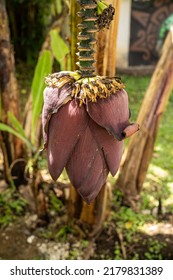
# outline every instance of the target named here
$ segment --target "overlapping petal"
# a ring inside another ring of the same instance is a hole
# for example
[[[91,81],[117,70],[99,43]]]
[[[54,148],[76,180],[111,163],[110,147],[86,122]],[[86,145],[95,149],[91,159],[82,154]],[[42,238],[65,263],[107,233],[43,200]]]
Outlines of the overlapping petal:
[[[114,136],[109,134],[106,130],[95,123],[94,121],[90,120],[89,125],[91,130],[98,145],[100,149],[103,153],[105,160],[109,170],[114,177],[117,172],[119,167],[123,152],[123,141],[117,141],[114,137]]]
[[[57,113],[53,114],[49,122],[48,133],[48,137],[47,154],[49,171],[53,179],[55,180],[58,178],[70,157],[75,146],[81,136],[85,130],[88,124],[88,116],[83,106],[79,107],[78,102],[74,99],[63,106],[59,109]]]
[[[60,107],[68,102],[71,98],[71,85],[66,85],[62,87],[64,88],[59,89],[59,88],[46,87],[44,91],[44,104],[42,114],[43,133],[44,146],[46,147],[47,145],[47,130],[49,122],[50,119],[52,114],[56,113]]]
[[[97,103],[88,102],[86,106],[87,106],[87,109],[88,113],[93,120],[99,125],[106,129],[110,134],[114,135],[117,140],[121,140],[125,137],[122,133],[125,128],[129,125],[129,113],[128,100],[128,96],[125,90],[121,90],[105,99],[98,99]]]
[[[105,162],[104,156],[94,137],[89,125],[88,125],[86,129],[80,138],[67,163],[66,168],[69,177],[71,182],[83,198],[88,204],[95,199],[102,187],[106,181],[107,176],[109,172]]]

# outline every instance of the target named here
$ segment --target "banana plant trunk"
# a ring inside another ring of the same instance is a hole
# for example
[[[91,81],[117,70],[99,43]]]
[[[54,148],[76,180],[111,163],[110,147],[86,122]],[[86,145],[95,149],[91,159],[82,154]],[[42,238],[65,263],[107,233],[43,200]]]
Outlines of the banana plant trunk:
[[[173,33],[171,30],[168,34],[163,47],[161,55],[152,77],[148,88],[146,93],[140,110],[137,121],[140,126],[140,130],[138,134],[133,136],[130,140],[128,146],[120,172],[115,187],[120,189],[123,193],[124,199],[123,199],[125,204],[130,206],[136,209],[136,203],[138,200],[147,171],[149,165],[152,157],[155,142],[158,130],[162,115],[166,108],[167,103],[173,86],[173,43],[172,39],[173,37]]]
[[[18,91],[18,86],[17,81],[15,75],[15,69],[14,56],[12,46],[10,40],[10,35],[8,19],[5,2],[5,0],[0,0],[0,21],[1,25],[0,32],[0,121],[6,124],[10,124],[8,116],[8,111],[12,112],[16,118],[20,120],[20,111]],[[24,179],[23,173],[24,173],[25,162],[20,160],[21,157],[23,157],[23,145],[20,139],[13,136],[5,132],[0,131],[0,146],[3,154],[4,162],[4,174],[5,180],[9,183],[13,183],[12,176],[19,179],[14,180],[16,185],[23,183]]]
[[[108,208],[110,197],[110,191],[111,187],[109,183],[106,183],[103,187],[95,201],[89,205],[81,199],[81,198],[72,185],[70,189],[69,210],[70,215],[74,216],[79,219],[83,222],[91,225],[93,230],[91,234],[93,236],[97,234],[100,229],[101,229],[106,216],[108,215]],[[96,44],[94,57],[96,61],[95,69],[96,75],[100,75],[115,76],[116,64],[116,44],[118,24],[118,20],[120,5],[120,0],[110,0],[106,2],[112,5],[115,9],[115,18],[111,25],[109,29],[106,29],[96,34],[97,44]],[[78,13],[79,6],[77,5],[75,0],[71,0],[71,8],[72,14],[71,18],[76,21],[72,21],[72,35],[78,33],[78,29],[75,33],[74,28],[75,25],[77,30],[78,19],[74,16]],[[74,55],[77,51],[77,42],[72,44],[72,57],[75,62],[73,65],[76,63],[77,57]],[[72,43],[76,40],[72,39]]]

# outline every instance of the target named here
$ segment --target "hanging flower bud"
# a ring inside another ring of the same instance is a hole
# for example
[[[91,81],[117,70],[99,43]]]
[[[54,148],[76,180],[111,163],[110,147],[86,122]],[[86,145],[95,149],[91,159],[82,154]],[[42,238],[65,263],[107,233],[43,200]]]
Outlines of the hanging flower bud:
[[[109,171],[114,177],[119,167],[123,150],[123,139],[135,133],[139,128],[137,124],[129,124],[129,118],[128,97],[123,85],[119,78],[110,78],[97,76],[88,78],[82,78],[75,72],[60,72],[49,76],[46,80],[47,87],[44,92],[44,105],[42,114],[44,146],[47,150],[48,166],[51,176],[56,181],[65,167],[70,180],[78,192],[87,203],[91,203],[95,199],[105,182]]]

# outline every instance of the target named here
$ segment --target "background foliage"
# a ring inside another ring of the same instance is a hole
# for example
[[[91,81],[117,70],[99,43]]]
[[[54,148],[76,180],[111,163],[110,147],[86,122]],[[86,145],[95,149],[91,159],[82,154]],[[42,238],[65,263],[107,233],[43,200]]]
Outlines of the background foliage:
[[[42,225],[34,228],[33,223],[29,230],[38,237],[47,239],[50,243],[53,241],[65,243],[69,243],[71,247],[68,258],[74,259],[81,256],[85,257],[85,251],[88,247],[93,249],[93,258],[107,258],[120,259],[124,258],[139,259],[163,259],[171,255],[169,245],[164,244],[167,237],[154,236],[144,235],[144,229],[149,227],[149,222],[155,225],[172,219],[173,211],[173,175],[172,171],[173,163],[173,158],[172,145],[173,139],[172,128],[173,112],[172,108],[173,98],[171,96],[167,109],[162,120],[154,151],[153,157],[151,162],[141,195],[138,212],[135,212],[129,208],[121,205],[121,194],[114,189],[111,204],[111,215],[105,222],[103,229],[98,239],[95,243],[87,237],[88,228],[82,227],[80,223],[75,223],[75,219],[67,220],[68,212],[66,201],[68,190],[62,187],[68,184],[68,179],[64,172],[60,178],[61,188],[57,190],[55,184],[53,184],[47,171],[47,166],[44,153],[36,159],[37,163],[36,169],[31,168],[33,178],[36,173],[35,170],[39,170],[43,179],[40,184],[46,195],[46,202],[48,206],[49,222],[46,228]],[[19,96],[22,109],[24,108],[30,95],[32,96],[32,104],[31,108],[32,114],[32,130],[31,137],[27,136],[22,123],[18,120],[9,112],[8,116],[11,122],[11,127],[1,123],[0,129],[14,134],[20,138],[31,152],[27,156],[27,160],[32,160],[31,156],[39,155],[37,153],[34,136],[37,130],[37,122],[40,118],[41,109],[43,102],[44,77],[52,71],[64,70],[64,66],[69,66],[69,47],[67,42],[63,37],[60,28],[54,28],[50,30],[51,25],[55,19],[59,18],[63,10],[64,1],[57,0],[43,1],[35,0],[6,0],[7,4],[11,35],[16,62],[16,72],[19,85]],[[26,212],[30,209],[30,204],[23,198],[23,194],[17,190],[7,189],[0,197],[0,226],[3,230],[18,218],[25,217]],[[131,120],[135,121],[137,117],[144,95],[151,78],[151,76],[143,76],[139,77],[132,75],[122,75],[122,80],[126,85],[126,89],[129,95],[129,101],[132,114]],[[40,51],[47,34],[50,34],[50,50]],[[112,186],[116,183],[116,178],[109,177],[109,181]],[[75,247],[78,240],[82,241],[78,247]],[[167,245],[167,251],[164,255],[164,249]],[[129,141],[125,140],[125,148]],[[29,177],[28,183],[32,182]]]

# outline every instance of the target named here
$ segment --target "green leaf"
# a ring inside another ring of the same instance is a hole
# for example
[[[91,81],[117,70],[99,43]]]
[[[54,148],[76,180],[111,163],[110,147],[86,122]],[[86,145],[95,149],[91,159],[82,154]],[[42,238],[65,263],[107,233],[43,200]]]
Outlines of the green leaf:
[[[41,55],[36,66],[36,67],[33,80],[31,90],[32,88],[32,122],[31,135],[31,139],[32,143],[34,143],[35,133],[36,124],[41,112],[43,104],[43,93],[45,86],[44,78],[50,73],[51,73],[52,67],[52,60],[50,51],[46,50],[41,54]]]
[[[0,130],[11,133],[12,134],[21,139],[27,146],[30,150],[34,150],[34,148],[32,144],[29,140],[14,129],[7,125],[2,123],[0,123]]]
[[[56,59],[60,64],[61,68],[61,70],[64,70],[64,60],[65,56],[69,53],[69,48],[67,44],[65,42],[61,37],[58,31],[56,30],[52,30],[50,31],[51,41],[51,47],[54,55]]]
[[[51,4],[50,9],[52,10],[50,12],[53,17],[57,17],[57,15],[61,14],[63,6],[62,8],[62,1],[60,0],[54,0]]]
[[[62,7],[63,9],[62,4],[62,2],[58,0],[56,0],[55,4],[56,6],[57,12],[59,15],[62,11]]]
[[[12,112],[9,111],[8,113],[8,117],[11,123],[11,124],[15,130],[21,134],[22,136],[26,138],[26,135],[24,130],[21,124],[17,119]]]

